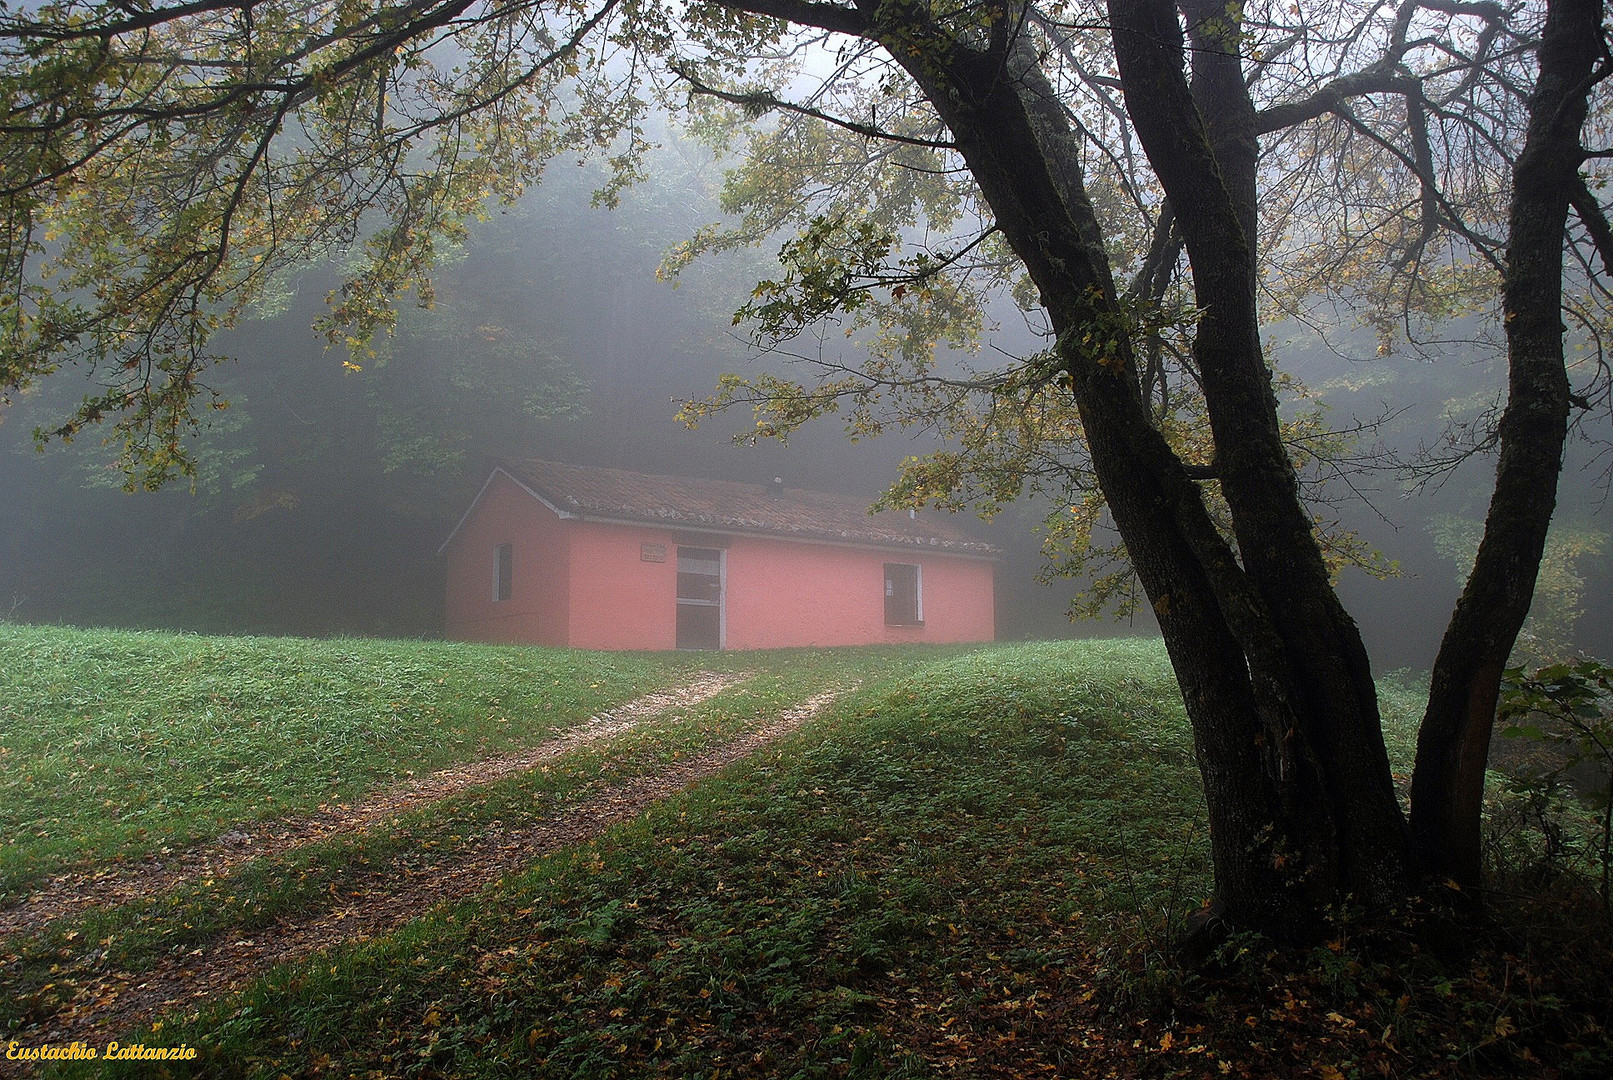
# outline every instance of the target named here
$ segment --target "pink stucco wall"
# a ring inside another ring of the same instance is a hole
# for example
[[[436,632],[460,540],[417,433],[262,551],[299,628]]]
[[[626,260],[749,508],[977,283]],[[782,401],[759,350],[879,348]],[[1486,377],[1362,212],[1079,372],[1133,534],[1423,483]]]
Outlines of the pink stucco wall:
[[[677,542],[668,530],[571,520],[573,558],[570,597],[572,615],[570,644],[576,647],[607,650],[671,650],[676,646]],[[661,546],[665,555],[665,562],[644,562],[642,544]]]
[[[520,642],[559,646],[567,645],[569,616],[566,584],[570,538],[562,520],[503,473],[496,473],[477,504],[451,540],[447,549],[446,635],[451,639],[496,642]],[[512,544],[512,594],[509,600],[494,599],[497,548],[505,542]]]
[[[988,641],[994,638],[993,564],[986,561],[934,554],[921,548],[910,551],[808,544],[756,537],[734,537],[728,553],[726,647],[735,649],[887,643]],[[884,614],[884,563],[912,563],[921,566],[924,626],[886,626]]]
[[[991,641],[994,637],[994,565],[988,561],[937,553],[924,547],[907,550],[817,544],[743,535],[715,536],[642,526],[562,518],[500,473],[448,547],[447,635],[452,638],[557,645],[606,650],[669,650],[676,646],[677,549],[679,545],[725,549],[725,649],[890,643]],[[884,619],[884,563],[921,565],[923,626],[886,626]],[[505,541],[514,544],[513,598],[493,600],[496,548]],[[644,561],[644,544],[663,547],[665,562]]]

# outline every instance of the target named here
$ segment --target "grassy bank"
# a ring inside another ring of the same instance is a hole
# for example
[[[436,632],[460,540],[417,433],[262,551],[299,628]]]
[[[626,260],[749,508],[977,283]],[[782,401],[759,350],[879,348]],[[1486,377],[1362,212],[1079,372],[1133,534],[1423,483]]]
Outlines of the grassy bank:
[[[1206,887],[1199,799],[1181,707],[1160,649],[1148,642],[987,650],[873,682],[798,737],[669,802],[597,844],[549,859],[470,904],[417,923],[390,939],[273,974],[240,1003],[163,1037],[206,1047],[207,1074],[394,1074],[498,1076],[524,1070],[547,1076],[920,1074],[1011,1054],[1030,1072],[1067,1065],[1079,1048],[1048,1040],[1103,967],[1198,903]]]
[[[111,962],[133,970],[278,920],[298,921],[359,874],[458,843],[517,815],[561,815],[614,778],[649,773],[832,685],[862,685],[784,740],[657,804],[636,819],[493,881],[473,901],[440,907],[394,932],[272,969],[241,994],[192,1017],[167,1016],[124,1040],[199,1048],[197,1060],[161,1066],[171,1076],[669,1077],[1174,1076],[1211,1077],[1603,1077],[1613,1071],[1608,932],[1570,907],[1503,910],[1442,939],[1409,911],[1403,926],[1358,927],[1345,912],[1333,937],[1310,950],[1276,950],[1254,936],[1232,938],[1208,968],[1182,969],[1169,953],[1176,929],[1210,891],[1202,801],[1182,704],[1158,642],[1127,641],[700,658],[755,671],[750,682],[541,773],[511,778],[376,831],[245,868],[231,879],[47,928],[12,965],[29,980],[4,987],[48,1010],[46,981]],[[57,1075],[163,1075],[152,1064],[59,1066]],[[1414,713],[1415,691],[1387,692],[1387,711]],[[116,938],[93,962],[76,948],[104,936]],[[1390,740],[1398,762],[1410,745],[1400,724]],[[581,657],[587,663],[661,662]]]
[[[3,902],[55,872],[184,847],[245,823],[309,811],[321,803],[346,801],[402,777],[524,746],[615,703],[681,678],[693,668],[691,659],[399,641],[225,638],[0,624],[0,891]]]
[[[514,833],[539,822],[561,820],[573,808],[613,788],[710,749],[781,713],[838,680],[867,678],[900,662],[896,654],[866,650],[846,653],[800,652],[770,656],[767,665],[710,699],[670,708],[609,741],[577,748],[538,767],[399,810],[373,826],[315,840],[226,869],[210,869],[139,898],[66,914],[0,946],[0,1032],[15,1032],[106,993],[98,975],[110,971],[140,975],[194,949],[198,956],[221,940],[248,937],[285,925],[303,925],[336,908],[396,886],[399,880],[477,856],[490,837]]]

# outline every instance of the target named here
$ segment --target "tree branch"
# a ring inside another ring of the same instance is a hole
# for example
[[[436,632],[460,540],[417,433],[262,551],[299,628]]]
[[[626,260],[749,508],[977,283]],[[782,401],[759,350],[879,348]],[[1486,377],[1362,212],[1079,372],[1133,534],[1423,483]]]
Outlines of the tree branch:
[[[717,0],[720,5],[729,9],[815,27],[852,36],[866,36],[872,31],[872,22],[862,11],[813,0]]]
[[[790,112],[820,120],[868,138],[934,149],[955,150],[955,144],[949,141],[925,139],[897,134],[872,125],[841,118],[819,109],[785,100],[767,91],[736,92],[723,90],[705,83],[693,74],[687,65],[674,63],[671,67],[673,74],[688,84],[695,93],[716,98],[754,112],[779,111]]]
[[[1257,111],[1255,121],[1258,134],[1264,135],[1288,128],[1329,113],[1339,114],[1351,98],[1375,94],[1391,94],[1410,98],[1421,95],[1421,83],[1403,71],[1377,67],[1338,77],[1313,94],[1300,100],[1270,107]]]
[[[1588,187],[1583,176],[1579,175],[1570,190],[1570,204],[1586,229],[1601,259],[1604,273],[1613,273],[1613,230],[1600,204]]]

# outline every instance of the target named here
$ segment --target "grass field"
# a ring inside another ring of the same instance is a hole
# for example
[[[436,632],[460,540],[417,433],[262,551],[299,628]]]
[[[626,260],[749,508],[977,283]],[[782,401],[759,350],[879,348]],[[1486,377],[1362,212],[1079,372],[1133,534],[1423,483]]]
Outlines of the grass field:
[[[0,903],[65,867],[179,848],[237,825],[347,799],[403,776],[529,744],[598,710],[681,677],[694,665],[688,658],[479,647],[433,642],[227,638],[120,631],[87,631],[0,624],[0,837]]]
[[[131,903],[74,913],[6,942],[0,1023],[15,1033],[73,1006],[107,969],[138,973],[243,936],[312,918],[375,868],[445,857],[518,819],[557,819],[620,785],[721,744],[826,687],[858,685],[792,733],[590,839],[561,848],[389,932],[278,966],[197,1016],[167,1015],[128,1032],[125,1041],[198,1047],[196,1060],[163,1066],[176,1076],[686,1077],[999,1076],[1605,1076],[1611,1070],[1604,934],[1569,924],[1451,960],[1408,938],[1358,937],[1346,921],[1333,941],[1295,955],[1236,938],[1213,971],[1183,971],[1168,956],[1173,931],[1209,891],[1202,804],[1183,710],[1159,643],[1126,640],[945,650],[858,650],[694,658],[752,673],[708,701],[656,719],[612,742],[391,820],[385,828],[323,841]],[[542,736],[544,727],[513,735],[495,716],[582,716],[604,703],[688,676],[695,660],[385,643],[244,642],[137,635],[85,635],[104,657],[52,682],[49,672],[75,661],[74,632],[0,628],[0,655],[48,655],[31,678],[59,703],[52,735],[23,735],[22,710],[0,711],[5,788],[54,811],[63,846],[34,849],[34,865],[143,850],[43,783],[40,768],[18,774],[15,742],[31,737],[33,752],[112,776],[76,734],[73,718],[108,711],[77,685],[96,676],[127,690],[109,709],[127,716],[143,681],[161,682],[160,727],[212,702],[200,685],[230,685],[229,657],[248,656],[258,677],[318,679],[327,665],[346,673],[327,692],[366,710],[347,734],[332,707],[328,755],[279,766],[296,741],[263,732],[280,724],[250,704],[259,697],[304,725],[303,695],[263,689],[231,698],[235,728],[252,732],[249,751],[214,747],[196,766],[246,758],[284,769],[306,810],[330,799],[332,772],[362,771],[354,790]],[[258,789],[174,784],[160,797],[190,807],[189,837],[265,812]],[[378,712],[406,695],[365,689],[391,679],[390,665],[417,672],[407,710],[418,724],[391,742],[376,736]],[[153,1065],[59,1065],[61,1075],[153,1075]],[[139,783],[95,777],[102,800]],[[1414,694],[1392,690],[1390,708],[1407,708]]]

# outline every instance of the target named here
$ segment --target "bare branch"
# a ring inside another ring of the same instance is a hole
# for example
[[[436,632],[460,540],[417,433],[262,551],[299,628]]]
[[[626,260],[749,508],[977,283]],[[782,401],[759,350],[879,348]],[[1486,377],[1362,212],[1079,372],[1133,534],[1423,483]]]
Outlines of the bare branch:
[[[748,113],[760,114],[769,111],[789,112],[819,120],[842,128],[867,138],[934,149],[956,149],[951,141],[925,139],[903,135],[868,124],[837,117],[823,110],[787,101],[770,92],[758,90],[745,92],[726,91],[708,84],[695,75],[687,65],[674,64],[671,69],[677,77],[688,84],[692,92],[711,97],[739,106]]]
[[[871,33],[872,25],[867,16],[860,10],[814,0],[717,0],[721,5],[730,9],[783,20],[802,25],[815,27],[853,36],[863,36]]]
[[[1588,188],[1583,175],[1579,175],[1576,182],[1570,190],[1570,203],[1590,237],[1601,259],[1604,273],[1613,273],[1613,231],[1599,202]]]

